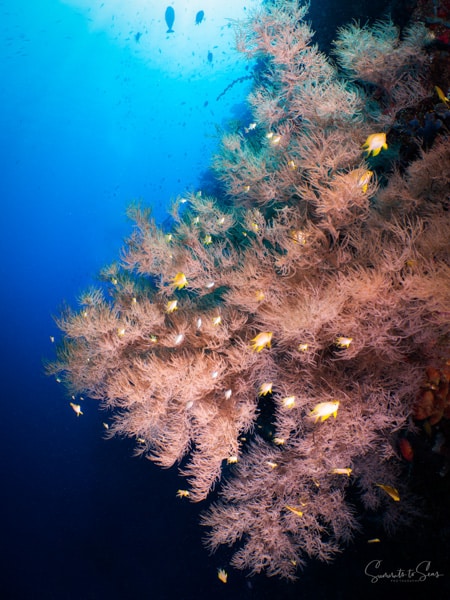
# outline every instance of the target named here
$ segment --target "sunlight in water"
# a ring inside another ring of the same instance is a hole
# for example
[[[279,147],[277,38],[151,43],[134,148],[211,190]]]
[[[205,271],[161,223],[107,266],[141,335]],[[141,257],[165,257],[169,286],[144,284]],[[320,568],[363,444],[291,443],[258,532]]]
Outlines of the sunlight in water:
[[[167,0],[108,0],[59,0],[84,12],[92,31],[105,33],[119,44],[127,47],[150,65],[172,76],[194,78],[213,77],[218,70],[222,71],[234,68],[238,55],[235,49],[235,42],[232,22],[236,19],[243,19],[260,4],[260,0],[228,0],[222,3],[215,0],[176,0],[171,2]],[[168,33],[169,29],[167,22],[173,21],[172,32]]]

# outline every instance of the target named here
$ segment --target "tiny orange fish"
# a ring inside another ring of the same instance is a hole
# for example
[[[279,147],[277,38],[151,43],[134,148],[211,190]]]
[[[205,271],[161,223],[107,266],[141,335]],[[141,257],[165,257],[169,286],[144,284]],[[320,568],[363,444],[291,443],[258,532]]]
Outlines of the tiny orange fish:
[[[411,443],[405,438],[401,438],[399,441],[399,449],[402,456],[406,461],[411,462],[413,461],[414,456],[414,452]]]

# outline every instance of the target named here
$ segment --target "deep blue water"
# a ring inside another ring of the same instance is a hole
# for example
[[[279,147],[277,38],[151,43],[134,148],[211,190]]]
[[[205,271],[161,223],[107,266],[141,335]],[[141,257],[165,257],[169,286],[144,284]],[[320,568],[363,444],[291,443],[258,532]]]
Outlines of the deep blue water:
[[[52,317],[64,300],[73,303],[77,295],[95,280],[98,269],[117,258],[123,239],[130,231],[124,208],[137,197],[152,205],[156,220],[163,222],[170,199],[188,189],[197,189],[218,143],[216,129],[243,112],[248,84],[237,84],[219,100],[215,100],[231,81],[249,72],[242,63],[232,71],[222,69],[215,46],[213,63],[204,56],[196,73],[174,73],[145,61],[138,51],[146,33],[129,26],[129,43],[119,42],[106,27],[93,29],[90,13],[57,0],[0,0],[0,200],[1,204],[0,267],[2,334],[1,537],[0,598],[7,600],[93,600],[112,599],[200,600],[208,598],[351,598],[348,563],[339,563],[330,570],[314,567],[297,586],[259,578],[249,580],[234,570],[226,587],[217,580],[217,568],[226,566],[227,551],[210,558],[202,546],[198,515],[202,507],[181,502],[174,497],[180,483],[174,470],[161,471],[144,459],[132,458],[131,446],[122,440],[104,441],[101,416],[94,402],[87,400],[84,418],[76,419],[61,388],[43,373],[42,359],[53,357],[50,336],[58,336]],[[313,6],[311,15],[324,24],[324,44],[338,17],[355,16],[347,4]],[[352,581],[361,581],[365,555],[349,554],[357,566]],[[176,9],[191,5],[193,13],[204,7],[201,2],[172,2]],[[370,4],[367,15],[382,15],[387,3]],[[166,2],[151,1],[161,7],[161,27]]]

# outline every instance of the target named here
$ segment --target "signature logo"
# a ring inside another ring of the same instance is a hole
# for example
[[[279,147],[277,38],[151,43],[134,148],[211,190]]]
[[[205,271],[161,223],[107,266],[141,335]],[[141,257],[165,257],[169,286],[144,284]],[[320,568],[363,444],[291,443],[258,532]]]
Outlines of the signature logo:
[[[431,561],[421,561],[413,568],[409,568],[405,569],[401,568],[392,570],[384,570],[382,563],[382,560],[372,560],[366,565],[364,573],[369,577],[371,583],[376,583],[380,581],[389,580],[395,582],[413,582],[422,583],[431,580],[436,580],[445,575],[432,569],[431,565]]]

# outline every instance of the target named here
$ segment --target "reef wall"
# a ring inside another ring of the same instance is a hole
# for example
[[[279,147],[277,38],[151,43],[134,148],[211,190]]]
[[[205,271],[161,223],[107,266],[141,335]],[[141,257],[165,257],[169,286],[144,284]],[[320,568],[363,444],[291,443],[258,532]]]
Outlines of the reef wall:
[[[402,457],[397,445],[399,433],[415,428],[410,418],[426,365],[442,366],[448,356],[448,308],[450,301],[448,250],[450,174],[440,166],[450,163],[448,129],[442,128],[425,153],[412,133],[405,133],[417,152],[407,166],[401,159],[404,142],[396,127],[400,115],[431,96],[445,113],[448,100],[437,97],[427,77],[427,29],[416,23],[400,35],[391,22],[378,23],[372,28],[352,24],[339,31],[333,62],[310,43],[313,33],[305,21],[306,8],[285,0],[265,7],[237,27],[238,50],[257,60],[254,88],[248,100],[254,119],[226,135],[213,165],[224,195],[217,199],[196,191],[179,198],[172,206],[173,228],[164,231],[153,222],[147,209],[134,204],[128,212],[136,224],[119,261],[102,271],[103,286],[83,293],[78,311],[67,310],[57,321],[64,335],[56,359],[47,369],[65,383],[70,395],[97,398],[112,414],[107,434],[135,438],[137,451],[165,468],[181,462],[188,484],[178,495],[201,501],[220,480],[219,500],[204,513],[208,548],[236,544],[233,566],[292,579],[309,556],[328,561],[348,542],[360,525],[356,506],[378,514],[388,532],[412,518],[417,509],[402,477]]]

